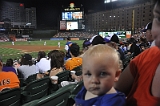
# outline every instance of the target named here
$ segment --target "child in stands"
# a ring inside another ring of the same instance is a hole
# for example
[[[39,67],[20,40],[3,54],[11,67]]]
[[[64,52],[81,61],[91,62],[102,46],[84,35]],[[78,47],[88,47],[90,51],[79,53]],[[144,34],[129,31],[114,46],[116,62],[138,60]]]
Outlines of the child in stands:
[[[82,60],[83,60],[82,65],[82,75],[84,83],[84,87],[81,90],[77,95],[75,99],[75,105],[78,106],[125,106],[125,95],[122,93],[115,90],[113,86],[114,86],[114,82],[117,81],[121,72],[120,68],[120,64],[119,62],[120,60],[118,54],[115,49],[112,48],[106,45],[100,44],[92,47],[88,50],[85,53]]]

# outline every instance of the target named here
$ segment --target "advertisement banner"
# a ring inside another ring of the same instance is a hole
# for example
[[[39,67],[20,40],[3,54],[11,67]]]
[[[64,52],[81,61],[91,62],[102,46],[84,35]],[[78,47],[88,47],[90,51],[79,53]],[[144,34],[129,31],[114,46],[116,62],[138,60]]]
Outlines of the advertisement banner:
[[[60,21],[60,30],[66,30],[66,21]]]

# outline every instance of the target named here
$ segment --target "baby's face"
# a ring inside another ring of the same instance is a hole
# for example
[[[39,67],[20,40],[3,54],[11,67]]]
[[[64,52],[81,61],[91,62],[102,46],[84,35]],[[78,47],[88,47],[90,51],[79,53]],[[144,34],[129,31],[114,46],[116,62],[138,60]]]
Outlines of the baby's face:
[[[83,75],[82,73],[83,77],[84,85],[87,90],[88,91],[95,95],[100,95],[108,93],[108,91],[110,91],[114,84],[114,82],[116,79],[116,72],[118,71],[115,65],[118,65],[114,63],[113,59],[109,58],[104,58],[107,56],[104,54],[100,56],[96,56],[92,57],[90,56],[88,57],[83,59],[83,65],[82,69],[83,71]]]

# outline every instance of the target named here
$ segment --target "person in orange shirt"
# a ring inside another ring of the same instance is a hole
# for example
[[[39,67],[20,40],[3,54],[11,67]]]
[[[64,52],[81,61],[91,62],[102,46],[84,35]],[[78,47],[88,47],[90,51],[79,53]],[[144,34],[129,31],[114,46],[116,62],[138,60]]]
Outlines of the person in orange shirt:
[[[0,58],[0,92],[5,89],[6,89],[10,88],[8,89],[13,88],[18,88],[20,83],[20,82],[17,76],[14,72],[3,72],[2,70],[3,64]]]
[[[79,45],[78,45],[75,43],[74,43],[70,46],[69,50],[70,48],[71,59],[68,59],[65,64],[65,65],[66,70],[72,70],[77,67],[82,65],[82,58],[80,57],[78,57],[80,52],[80,48]]]
[[[155,46],[152,47],[144,51],[139,55],[135,57],[125,69],[120,76],[119,80],[118,81],[115,85],[115,88],[120,91],[125,93],[127,96],[127,106],[160,106],[160,83],[159,85],[160,77],[160,29],[160,1],[158,0],[153,0],[156,2],[155,3],[153,11],[154,18],[153,20],[151,32],[153,37],[155,41]]]

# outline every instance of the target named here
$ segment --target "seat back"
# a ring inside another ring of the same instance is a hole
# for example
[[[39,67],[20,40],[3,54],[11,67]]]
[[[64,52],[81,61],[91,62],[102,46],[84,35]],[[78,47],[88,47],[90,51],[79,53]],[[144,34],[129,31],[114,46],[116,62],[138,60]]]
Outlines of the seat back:
[[[83,81],[82,81],[78,83],[74,88],[71,93],[71,95],[75,96],[73,98],[76,96],[81,89],[83,85]]]
[[[63,81],[69,81],[70,75],[70,71],[64,71],[59,73],[55,76],[58,76],[58,84],[59,84]]]
[[[20,97],[21,99],[20,95],[21,95],[20,91],[21,93],[20,88],[15,88],[13,89],[12,89],[0,92],[0,106],[20,106],[21,104]]]
[[[32,74],[34,75],[30,75],[25,81],[26,84],[30,84],[29,83],[36,80],[37,76],[37,74]]]
[[[34,81],[28,84],[24,89],[22,93],[23,97],[23,103],[29,102],[29,101],[41,98],[44,96],[48,95],[49,89],[50,80],[49,77],[44,77],[44,78],[37,80]]]
[[[34,101],[28,103],[23,105],[24,106],[67,106],[68,99],[70,94],[71,88],[73,88],[73,86],[66,86],[68,87],[60,88],[60,90],[56,91],[56,92],[45,97]]]
[[[20,87],[23,87],[25,85],[24,80],[23,78],[19,78],[20,83]]]
[[[75,74],[78,76],[82,75],[82,66],[77,66],[79,67],[75,67],[73,70],[77,72]]]
[[[82,71],[82,66],[81,65],[76,67],[72,70],[77,71]]]

